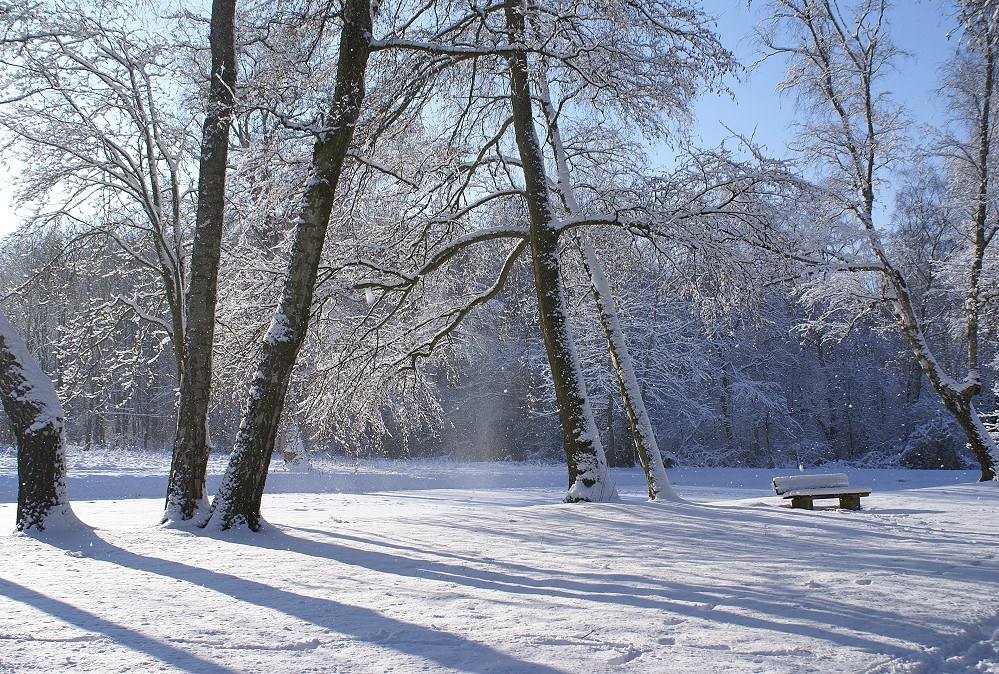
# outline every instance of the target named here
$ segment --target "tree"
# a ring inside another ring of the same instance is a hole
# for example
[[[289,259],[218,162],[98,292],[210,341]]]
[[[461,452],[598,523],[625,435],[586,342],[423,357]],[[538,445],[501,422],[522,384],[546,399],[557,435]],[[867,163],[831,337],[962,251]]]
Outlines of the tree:
[[[211,393],[218,279],[223,233],[230,126],[234,103],[236,79],[235,30],[236,0],[214,0],[209,40],[212,58],[206,114],[203,127],[195,231],[190,264],[190,281],[186,299],[185,331],[186,336],[173,456],[168,486],[164,520],[190,520],[206,501],[206,476],[209,453],[208,416]]]
[[[833,0],[779,0],[773,3],[773,31],[760,35],[766,48],[791,60],[784,86],[812,107],[812,120],[805,125],[801,149],[812,162],[828,171],[825,195],[833,212],[842,213],[856,229],[858,237],[853,248],[826,251],[810,259],[814,267],[835,274],[876,275],[882,285],[882,300],[940,401],[960,425],[981,468],[981,480],[995,479],[999,450],[983,426],[973,402],[982,390],[977,352],[981,305],[981,261],[994,230],[987,225],[992,121],[991,104],[994,93],[995,58],[999,35],[990,3],[961,2],[961,14],[982,66],[976,70],[979,77],[973,86],[978,107],[969,156],[978,169],[971,232],[974,248],[969,258],[964,320],[967,351],[963,380],[950,373],[929,341],[906,277],[890,253],[875,219],[879,182],[886,167],[897,162],[902,129],[900,112],[892,107],[879,86],[896,53],[887,33],[887,0],[863,0],[848,14]]]
[[[0,125],[6,132],[5,149],[18,157],[21,200],[38,208],[30,223],[33,235],[53,225],[63,227],[72,237],[66,248],[85,246],[96,236],[116,244],[127,266],[133,265],[143,273],[131,276],[132,290],[104,299],[103,311],[128,312],[156,326],[168,336],[179,381],[184,363],[184,298],[188,269],[185,245],[191,193],[187,168],[191,150],[183,111],[173,104],[173,90],[182,73],[166,42],[118,3],[85,4],[58,1],[45,4],[21,3],[0,17],[4,30],[2,74],[3,99],[0,103]]]
[[[531,249],[542,336],[546,346],[554,383],[568,468],[569,486],[566,501],[604,501],[617,499],[617,495],[611,480],[588,398],[570,327],[562,276],[559,248],[559,224],[552,204],[543,152],[534,124],[534,112],[530,82],[531,74],[526,50],[516,49],[508,57],[510,72],[510,95],[514,127],[524,178],[525,199],[528,207],[530,227],[529,243]],[[506,25],[513,45],[524,44],[528,6],[519,0],[505,0]]]
[[[590,288],[607,343],[612,365],[620,390],[638,457],[646,476],[650,501],[663,497],[675,501],[679,498],[672,489],[666,474],[662,455],[650,421],[629,349],[614,300],[600,261],[592,246],[577,234],[574,240],[580,251],[584,269],[590,280]],[[556,170],[558,191],[569,217],[580,217],[582,211],[573,191],[568,159],[558,124],[558,114],[552,102],[546,75],[539,78],[540,104],[548,129],[547,138],[552,150]],[[609,424],[609,439],[613,441],[613,431]],[[607,414],[611,415],[610,403]]]
[[[561,267],[562,234],[571,228],[590,225],[627,226],[617,215],[558,217],[546,165],[551,159],[540,140],[534,113],[534,89],[546,87],[550,72],[566,96],[559,106],[571,110],[594,110],[597,125],[627,122],[654,136],[662,131],[664,119],[683,122],[688,113],[688,104],[702,83],[710,84],[716,76],[732,67],[731,58],[705,24],[704,16],[669,2],[586,3],[587,11],[581,13],[575,3],[549,2],[537,6],[511,3],[489,6],[463,16],[464,6],[447,4],[458,16],[444,15],[426,29],[426,39],[389,40],[381,45],[471,63],[472,69],[461,77],[463,99],[445,95],[462,105],[448,138],[485,137],[485,143],[458,167],[460,179],[447,206],[455,205],[449,218],[439,221],[452,223],[488,207],[499,211],[501,203],[515,213],[513,203],[523,198],[529,224],[527,231],[492,232],[492,236],[523,237],[531,248],[542,335],[552,370],[569,472],[569,501],[612,498],[613,490],[605,487],[606,468],[571,334]],[[508,88],[501,94],[496,56],[509,72]],[[517,157],[508,155],[509,131],[513,131]],[[482,131],[487,122],[496,130]],[[564,164],[556,172],[570,169]]]
[[[374,6],[367,0],[346,0],[342,11],[339,56],[334,93],[316,132],[310,171],[296,224],[296,232],[281,299],[264,340],[261,356],[249,387],[249,395],[228,468],[211,507],[208,527],[221,530],[244,526],[256,532],[261,527],[260,504],[292,370],[308,328],[317,273],[336,192],[365,94],[365,74],[371,47]]]
[[[63,430],[64,413],[50,381],[27,351],[22,340],[5,316],[0,315],[0,399],[10,419],[18,444],[18,501],[15,526],[18,531],[43,530],[75,522],[68,498],[66,487],[65,440]]]

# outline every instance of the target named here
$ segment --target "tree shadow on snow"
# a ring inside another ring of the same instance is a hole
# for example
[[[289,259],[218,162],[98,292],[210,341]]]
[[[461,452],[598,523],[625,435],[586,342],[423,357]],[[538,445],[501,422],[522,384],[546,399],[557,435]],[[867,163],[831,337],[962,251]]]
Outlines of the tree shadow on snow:
[[[848,520],[853,514],[835,520],[792,513],[775,520],[772,511],[697,505],[669,506],[668,517],[685,519],[685,538],[679,538],[664,519],[660,538],[649,539],[648,515],[668,516],[657,504],[647,504],[649,511],[637,515],[633,506],[565,507],[558,530],[543,532],[547,549],[524,563],[436,549],[419,541],[391,541],[349,532],[286,527],[267,538],[253,539],[251,544],[337,561],[382,573],[460,585],[512,595],[532,595],[656,610],[723,624],[799,636],[879,654],[908,655],[917,652],[897,644],[915,641],[933,645],[947,639],[946,633],[927,625],[922,618],[880,606],[876,593],[864,600],[871,577],[880,577],[883,590],[912,578],[923,582],[966,566],[981,554],[981,546],[960,536],[892,522],[869,529]],[[559,559],[582,555],[599,558],[601,541],[583,539],[593,518],[616,514],[632,522],[614,520],[616,548],[623,540],[669,563],[698,560],[709,570],[714,562],[744,562],[746,575],[755,577],[750,584],[694,570],[679,583],[599,570],[570,572],[558,565]],[[539,531],[508,526],[494,518],[463,514],[461,521],[422,522],[424,526],[439,526],[450,539],[462,540],[462,532],[481,534],[494,540],[493,548],[538,542]],[[812,570],[838,572],[815,583],[806,577]],[[953,622],[954,632],[962,627],[940,610],[941,623]],[[700,540],[725,540],[724,545],[698,545]],[[532,513],[510,513],[518,520],[529,520]],[[551,559],[552,568],[542,568],[537,559]],[[884,546],[886,538],[905,545]],[[972,596],[947,601],[975,601]],[[703,556],[718,553],[718,560]]]
[[[843,570],[833,581],[848,582],[866,575],[891,576],[891,583],[905,583],[908,575],[922,579],[945,573],[981,553],[981,547],[960,537],[893,522],[858,527],[851,513],[841,518],[750,508],[693,505],[617,504],[589,507],[561,506],[558,529],[532,529],[550,518],[550,512],[535,512],[511,509],[509,522],[470,513],[422,525],[442,528],[442,535],[460,542],[463,533],[488,536],[494,549],[515,549],[522,544],[544,545],[519,560],[497,559],[472,551],[439,550],[420,540],[389,540],[352,532],[270,526],[261,534],[221,538],[228,544],[245,545],[247,559],[258,548],[328,560],[393,577],[440,583],[440,595],[457,585],[485,593],[469,592],[469,599],[499,604],[517,597],[555,598],[600,605],[618,605],[744,628],[798,636],[872,653],[906,657],[920,651],[898,646],[899,642],[941,643],[948,637],[914,617],[857,600],[857,588],[843,598],[836,587],[790,586],[811,569]],[[81,539],[45,542],[132,569],[201,585],[246,603],[277,611],[364,642],[467,672],[537,672],[553,674],[559,670],[520,660],[470,639],[382,615],[377,611],[277,588],[262,582],[130,552],[91,533]],[[610,560],[598,542],[584,539],[594,518],[613,518],[615,546],[638,549],[686,573],[678,582],[599,568],[567,571],[558,561],[571,556]],[[189,671],[228,671],[207,669],[198,661],[184,660],[173,647],[138,634],[144,652]],[[131,640],[132,631],[107,624],[98,630],[117,640]],[[737,575],[712,574],[716,563],[746,565]],[[917,554],[908,557],[904,545],[884,546],[886,538],[912,545]],[[52,614],[62,607],[31,597]],[[670,521],[683,523],[684,538],[670,526]],[[649,522],[661,521],[662,527],[649,527]],[[599,607],[591,613],[599,623]]]
[[[67,551],[74,556],[101,560],[134,570],[170,578],[210,589],[240,601],[286,614],[325,629],[407,655],[428,660],[444,667],[472,673],[502,672],[532,674],[566,674],[560,670],[536,663],[522,661],[481,643],[456,635],[388,617],[374,610],[326,599],[303,595],[238,576],[205,569],[158,557],[149,557],[137,554],[106,541],[90,528],[71,537],[46,539],[42,542]],[[0,587],[5,593],[9,584],[11,597],[87,630],[103,634],[127,647],[142,651],[170,665],[192,673],[235,674],[233,670],[193,655],[180,648],[152,638],[26,588],[0,580]],[[267,540],[275,550],[294,551],[288,544],[302,539],[281,534],[270,526],[266,533],[253,535],[253,544]]]
[[[118,624],[54,598],[50,597],[12,581],[0,578],[0,595],[29,606],[83,630],[103,635],[112,641],[129,649],[141,652],[161,662],[166,663],[180,670],[200,674],[239,674],[238,670],[231,669],[193,654],[178,646],[153,638],[138,631]]]
[[[292,531],[327,537],[332,541],[320,541],[284,533],[253,541],[255,546],[283,550],[352,565],[377,572],[453,584],[512,595],[525,595],[629,606],[746,628],[798,635],[868,652],[897,656],[914,652],[889,643],[890,639],[909,640],[918,627],[934,639],[942,639],[943,635],[893,612],[879,610],[872,606],[859,607],[836,600],[834,596],[814,597],[807,606],[780,592],[755,591],[742,586],[721,587],[705,583],[651,581],[646,577],[595,572],[584,576],[558,568],[550,569],[470,558],[458,559],[456,563],[439,560],[446,556],[430,548],[408,547],[356,535],[288,527]],[[885,641],[856,633],[858,624],[876,625]],[[358,548],[357,544],[385,549],[402,548],[403,554]],[[413,553],[439,559],[414,558]],[[756,615],[746,615],[746,608]]]

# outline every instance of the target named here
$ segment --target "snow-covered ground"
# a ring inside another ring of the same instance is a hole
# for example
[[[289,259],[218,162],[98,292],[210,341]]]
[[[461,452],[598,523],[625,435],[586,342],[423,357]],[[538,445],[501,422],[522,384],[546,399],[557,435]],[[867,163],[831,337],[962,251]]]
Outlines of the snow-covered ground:
[[[847,470],[853,483],[875,488],[860,512],[838,511],[832,503],[815,511],[789,510],[769,489],[770,478],[785,471],[683,468],[669,473],[685,504],[649,504],[638,471],[614,471],[623,502],[598,505],[561,505],[565,477],[560,466],[431,462],[324,463],[314,473],[271,472],[263,509],[271,525],[264,533],[212,536],[156,527],[169,460],[165,454],[71,454],[69,489],[76,513],[92,529],[41,538],[7,534],[13,528],[17,480],[13,453],[0,450],[0,672],[540,672],[999,672],[999,484],[974,484],[975,472]],[[213,487],[224,465],[221,459],[212,461]]]

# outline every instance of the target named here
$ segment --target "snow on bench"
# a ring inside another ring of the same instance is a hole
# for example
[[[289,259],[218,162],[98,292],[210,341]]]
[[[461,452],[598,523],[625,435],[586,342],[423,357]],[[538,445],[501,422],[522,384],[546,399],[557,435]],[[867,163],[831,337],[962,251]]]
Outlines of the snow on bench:
[[[813,509],[813,499],[839,498],[840,509],[860,510],[860,497],[870,495],[871,489],[867,487],[849,487],[847,474],[819,474],[773,477],[773,485],[776,493],[786,499],[791,499],[791,508]]]

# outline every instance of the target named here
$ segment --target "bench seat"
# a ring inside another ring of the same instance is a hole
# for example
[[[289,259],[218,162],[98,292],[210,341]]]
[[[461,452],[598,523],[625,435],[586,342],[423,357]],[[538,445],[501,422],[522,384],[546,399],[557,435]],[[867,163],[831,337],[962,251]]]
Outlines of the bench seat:
[[[802,496],[807,495],[816,498],[831,498],[840,495],[849,495],[868,496],[871,492],[871,488],[867,487],[829,487],[827,488],[799,489],[786,491],[782,494],[783,498],[791,498],[795,496]]]
[[[860,497],[867,496],[871,493],[870,487],[849,487],[846,474],[820,474],[816,475],[799,475],[773,478],[773,485],[776,493],[786,499],[791,499],[791,508],[813,509],[813,499],[822,499],[839,498],[840,509],[860,510]]]

